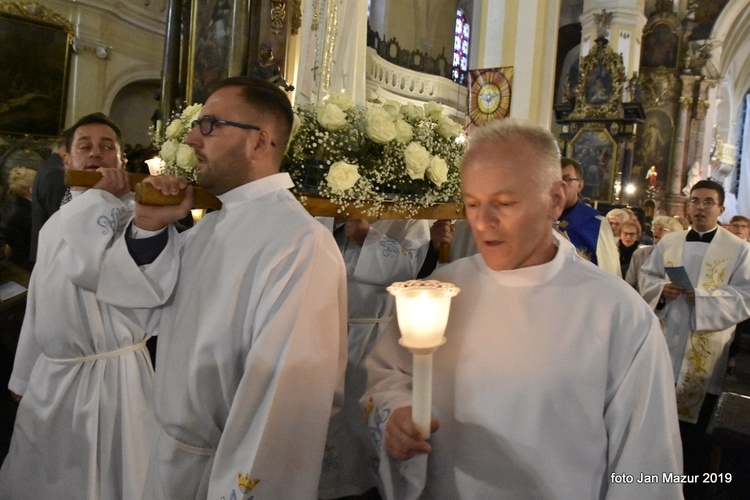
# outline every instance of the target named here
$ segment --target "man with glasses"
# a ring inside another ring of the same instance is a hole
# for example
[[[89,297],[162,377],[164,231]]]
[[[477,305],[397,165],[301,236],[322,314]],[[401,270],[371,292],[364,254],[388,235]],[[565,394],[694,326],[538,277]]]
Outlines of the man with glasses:
[[[721,184],[711,180],[701,180],[691,187],[687,213],[692,224],[690,231],[673,232],[664,236],[642,268],[643,275],[640,282],[640,292],[663,321],[665,337],[669,346],[676,383],[678,412],[680,417],[685,459],[685,474],[698,474],[708,471],[708,458],[710,448],[703,435],[715,403],[721,390],[729,342],[735,325],[750,316],[750,245],[718,225],[718,219],[724,211],[724,190]],[[679,274],[683,274],[690,281],[680,280]]]
[[[580,255],[606,271],[621,277],[617,247],[607,220],[594,209],[581,201],[579,194],[584,187],[583,170],[579,163],[571,158],[561,157],[562,177],[566,185],[566,198],[564,210],[558,221],[558,228],[573,244]]]
[[[734,215],[727,226],[727,228],[730,232],[740,238],[746,241],[750,239],[750,219],[744,216],[740,215]]]
[[[184,217],[191,205],[192,189],[188,186],[183,204],[175,207],[136,206],[135,219],[126,238],[117,241],[108,256],[117,272],[104,277],[98,291],[102,299],[134,308],[156,308],[159,339],[154,393],[159,435],[153,445],[143,498],[316,498],[326,435],[335,395],[341,397],[346,356],[346,275],[341,255],[329,231],[309,215],[289,191],[293,184],[288,174],[278,172],[292,128],[293,112],[287,96],[275,85],[259,80],[237,77],[221,81],[208,98],[186,141],[195,151],[198,162],[198,185],[219,197],[224,207],[205,216],[196,226],[180,235],[168,225]],[[144,180],[165,194],[176,193],[188,185],[184,179],[160,175]]]

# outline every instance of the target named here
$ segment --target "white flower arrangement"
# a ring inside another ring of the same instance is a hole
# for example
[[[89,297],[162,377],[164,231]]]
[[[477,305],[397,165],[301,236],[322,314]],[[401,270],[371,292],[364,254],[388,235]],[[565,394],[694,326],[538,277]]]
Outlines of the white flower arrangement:
[[[284,162],[284,169],[291,174],[299,194],[312,193],[321,195],[340,205],[352,204],[359,208],[366,208],[369,215],[376,216],[385,201],[392,201],[397,209],[408,215],[422,208],[439,203],[451,203],[460,199],[460,185],[459,166],[465,150],[462,139],[462,127],[445,115],[442,104],[431,102],[421,106],[390,101],[357,105],[345,93],[334,93],[318,105],[310,104],[298,106],[295,111],[295,128]]]
[[[160,173],[184,177],[193,183],[197,181],[197,160],[193,148],[184,143],[185,137],[191,129],[193,121],[197,119],[202,108],[202,104],[198,103],[189,106],[180,112],[174,114],[172,120],[166,125],[163,136],[159,127],[151,129],[152,142],[155,147],[159,148],[159,155],[163,166]]]

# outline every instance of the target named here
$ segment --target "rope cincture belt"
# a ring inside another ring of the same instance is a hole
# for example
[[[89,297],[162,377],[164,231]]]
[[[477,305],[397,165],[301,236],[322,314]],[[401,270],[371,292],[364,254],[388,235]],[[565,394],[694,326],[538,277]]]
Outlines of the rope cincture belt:
[[[83,357],[65,359],[47,358],[50,362],[58,364],[77,364],[81,363],[120,356],[132,352],[142,349],[146,347],[146,341],[143,342],[112,351]]]

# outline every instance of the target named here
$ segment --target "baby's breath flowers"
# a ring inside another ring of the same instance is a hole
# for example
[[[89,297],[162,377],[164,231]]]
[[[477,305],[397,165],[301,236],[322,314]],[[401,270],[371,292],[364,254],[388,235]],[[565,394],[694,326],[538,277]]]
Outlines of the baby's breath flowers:
[[[454,202],[460,198],[459,166],[464,153],[464,142],[457,139],[462,135],[462,127],[445,115],[442,104],[431,102],[421,106],[390,101],[357,105],[345,93],[334,93],[318,105],[308,104],[296,107],[296,131],[291,139],[283,167],[293,176],[299,193],[315,193],[328,198],[341,205],[352,204],[358,207],[370,206],[371,215],[376,216],[384,201],[392,201],[397,209],[408,215],[415,213],[419,208],[445,202]],[[312,169],[317,169],[318,175],[312,178],[306,174]]]

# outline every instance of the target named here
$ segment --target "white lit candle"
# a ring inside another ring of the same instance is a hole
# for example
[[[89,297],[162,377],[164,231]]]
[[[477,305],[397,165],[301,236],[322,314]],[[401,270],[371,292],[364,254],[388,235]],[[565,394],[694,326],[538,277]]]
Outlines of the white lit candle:
[[[423,432],[426,438],[430,437],[431,407],[432,385],[432,354],[413,354],[412,396],[412,419]]]
[[[412,398],[412,418],[428,438],[430,434],[432,379],[432,355],[437,348],[445,342],[444,335],[449,315],[451,298],[461,290],[449,283],[442,283],[438,281],[427,281],[411,280],[411,281],[395,283],[387,289],[395,297],[398,322],[402,336],[399,342],[413,353]]]

